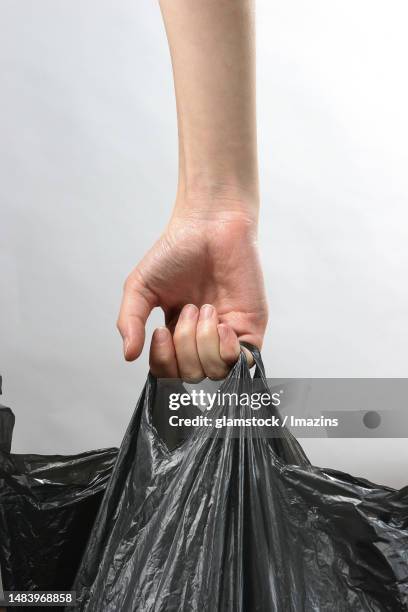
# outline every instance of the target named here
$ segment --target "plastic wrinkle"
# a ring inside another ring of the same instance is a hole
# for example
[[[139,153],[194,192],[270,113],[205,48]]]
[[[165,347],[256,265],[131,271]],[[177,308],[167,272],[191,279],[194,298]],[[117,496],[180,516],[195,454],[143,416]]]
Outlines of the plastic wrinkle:
[[[16,456],[3,452],[0,457],[0,561],[5,589],[75,589],[79,603],[72,610],[95,612],[394,612],[408,611],[408,487],[398,491],[338,471],[311,466],[300,445],[286,429],[279,438],[259,437],[254,430],[215,430],[211,436],[204,426],[177,435],[165,425],[169,390],[149,375],[119,451],[110,449],[69,457]],[[253,382],[243,354],[221,387],[224,392],[250,392]],[[250,407],[214,407],[213,417],[231,414],[244,418],[250,415]],[[257,366],[254,376],[266,385],[265,373],[259,352],[251,346]]]

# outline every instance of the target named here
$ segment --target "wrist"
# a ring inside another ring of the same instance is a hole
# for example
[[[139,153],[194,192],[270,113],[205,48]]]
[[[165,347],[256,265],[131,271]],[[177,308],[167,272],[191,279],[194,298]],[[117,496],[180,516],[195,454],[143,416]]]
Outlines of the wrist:
[[[206,220],[228,219],[241,220],[256,226],[259,212],[259,196],[257,186],[253,188],[245,188],[238,184],[217,182],[204,185],[194,185],[187,188],[183,185],[179,185],[172,218],[187,217]]]

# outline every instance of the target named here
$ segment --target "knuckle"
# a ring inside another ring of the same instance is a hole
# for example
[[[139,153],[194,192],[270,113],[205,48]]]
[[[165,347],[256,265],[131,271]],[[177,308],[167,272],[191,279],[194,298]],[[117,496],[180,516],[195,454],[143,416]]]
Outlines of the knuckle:
[[[184,342],[189,336],[190,334],[189,330],[186,326],[177,324],[179,325],[176,326],[173,336],[175,344],[176,343]]]
[[[267,325],[269,318],[269,314],[267,308],[260,313],[258,320],[258,327],[263,331],[264,331]]]
[[[206,366],[205,371],[207,377],[211,380],[220,380],[226,377],[227,373],[228,373],[228,369],[224,367],[219,365],[213,364],[214,365],[210,365]]]
[[[123,291],[126,293],[132,290],[134,286],[134,279],[131,273],[130,275],[128,275],[123,284]]]
[[[152,355],[150,361],[151,364],[154,364],[158,366],[165,366],[169,364],[171,360],[170,356],[165,353],[159,352],[157,353]]]
[[[136,267],[126,278],[124,282],[124,292],[132,292],[140,290],[143,286],[143,282],[139,271]]]
[[[213,335],[213,331],[209,326],[205,325],[198,325],[197,330],[197,339],[202,342],[205,342],[211,339]]]
[[[237,352],[230,351],[230,352],[221,353],[221,356],[223,360],[230,365],[235,364],[239,357],[239,351]]]
[[[192,384],[200,382],[204,379],[204,376],[202,372],[183,372],[181,376],[184,382],[190,383]]]

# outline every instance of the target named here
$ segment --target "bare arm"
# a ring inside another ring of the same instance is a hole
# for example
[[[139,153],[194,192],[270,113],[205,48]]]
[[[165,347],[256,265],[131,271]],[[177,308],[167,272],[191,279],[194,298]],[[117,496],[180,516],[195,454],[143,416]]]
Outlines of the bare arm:
[[[254,0],[161,0],[160,4],[171,51],[177,103],[179,138],[179,177],[175,206],[169,223],[164,233],[131,273],[126,282],[118,324],[124,343],[124,351],[127,361],[137,358],[143,347],[146,321],[152,309],[158,305],[164,312],[167,329],[162,329],[159,335],[164,339],[167,333],[168,359],[185,363],[188,370],[193,362],[195,371],[225,373],[217,331],[218,322],[225,337],[226,329],[235,352],[239,339],[261,346],[267,319],[267,308],[257,250],[257,228],[259,201],[256,137],[255,82]],[[183,308],[188,303],[197,306],[194,320],[192,307],[189,311],[190,339],[197,332],[196,348],[186,351],[179,333],[174,338],[175,348],[170,356],[171,337]],[[214,309],[212,317],[205,316],[199,309],[206,304],[212,304]]]
[[[243,200],[244,207],[252,214],[256,213],[258,201],[258,181],[256,135],[254,0],[161,0],[160,4],[164,19],[172,57],[178,114],[179,138],[179,175],[178,204],[183,206],[187,200],[219,197],[234,200]]]

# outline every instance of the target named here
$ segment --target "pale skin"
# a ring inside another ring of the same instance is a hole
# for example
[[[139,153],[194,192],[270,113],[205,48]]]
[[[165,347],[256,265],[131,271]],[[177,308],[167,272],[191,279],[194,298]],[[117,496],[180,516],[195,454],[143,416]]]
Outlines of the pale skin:
[[[175,204],[169,223],[159,239],[127,278],[117,326],[122,336],[125,358],[131,362],[141,354],[145,340],[145,324],[153,308],[160,307],[164,312],[166,325],[154,331],[150,352],[150,369],[156,376],[181,377],[187,380],[199,380],[206,376],[216,379],[223,378],[239,355],[241,340],[261,348],[267,320],[267,306],[257,248],[257,233],[259,202],[256,127],[254,0],[161,0],[160,4],[171,52],[177,105],[179,141],[179,178]]]

